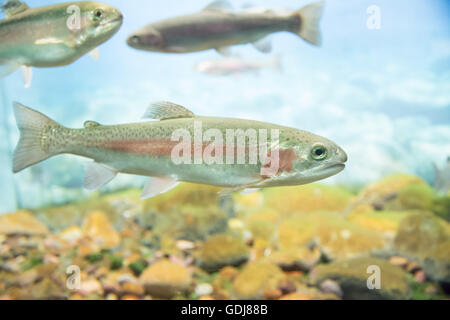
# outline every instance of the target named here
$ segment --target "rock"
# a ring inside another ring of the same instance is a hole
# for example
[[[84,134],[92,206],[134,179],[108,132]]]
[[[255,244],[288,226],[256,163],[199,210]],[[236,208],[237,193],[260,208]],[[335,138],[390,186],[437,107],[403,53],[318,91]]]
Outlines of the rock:
[[[446,283],[450,283],[450,241],[446,241],[435,248],[426,253],[423,262],[423,266],[425,274],[430,278],[436,281]]]
[[[427,185],[425,181],[415,176],[400,174],[394,174],[371,184],[366,187],[359,193],[357,197],[352,203],[347,210],[347,212],[351,212],[358,206],[365,204],[369,205],[376,210],[384,210],[387,203],[397,198],[400,191],[404,188],[413,185],[420,185],[425,186]]]
[[[264,293],[269,290],[276,290],[285,278],[285,276],[281,270],[273,264],[261,262],[255,262],[247,264],[242,271],[234,280],[232,284],[232,290],[233,296],[237,299],[245,300],[260,299],[264,298]]]
[[[3,215],[0,216],[0,234],[11,235],[11,234],[34,235],[45,235],[49,233],[48,227],[34,217],[32,213],[28,211],[21,211],[17,212]]]
[[[269,289],[265,291],[263,297],[264,295],[264,299],[271,300],[276,300],[280,298],[283,294],[281,290],[279,289]]]
[[[69,243],[70,244],[76,244],[83,236],[83,232],[80,227],[76,226],[72,226],[59,233],[59,238]]]
[[[121,284],[121,293],[124,295],[133,295],[139,297],[140,297],[144,296],[145,292],[145,290],[143,286],[138,283],[130,282],[125,282]]]
[[[340,299],[336,296],[332,294],[328,293],[317,293],[314,292],[310,293],[291,293],[283,296],[278,300],[338,300]]]
[[[244,241],[229,234],[213,235],[204,242],[196,253],[196,257],[198,260],[200,267],[209,272],[219,271],[223,267],[228,265],[237,266],[247,261],[249,257],[249,250]]]
[[[327,279],[320,284],[320,290],[325,293],[330,293],[335,295],[340,298],[344,297],[343,296],[343,292],[339,284],[335,281],[328,279]]]
[[[200,283],[202,284],[198,284],[195,288],[195,291],[194,291],[197,296],[208,296],[212,294],[213,290],[213,288],[211,284],[207,283]]]
[[[343,292],[343,298],[352,300],[365,299],[409,299],[412,293],[408,280],[407,273],[400,268],[391,264],[388,261],[376,258],[355,258],[331,263],[327,265],[320,265],[313,269],[310,274],[310,278],[313,283],[320,286],[323,281],[330,279],[338,283]],[[370,268],[379,268],[380,274],[380,289],[368,289],[368,283],[373,284],[376,274]]]
[[[102,284],[97,280],[95,279],[87,279],[80,281],[80,289],[77,290],[77,294],[78,293],[85,297],[91,295],[97,295],[99,296],[104,294],[102,293],[104,293]]]
[[[398,253],[413,260],[420,260],[429,252],[433,250],[446,241],[450,240],[450,236],[448,231],[448,223],[443,220],[436,217],[434,215],[423,212],[411,215],[402,220],[397,234],[394,241],[395,248]]]
[[[105,213],[97,211],[92,213],[88,216],[84,222],[82,229],[83,235],[89,237],[98,245],[103,249],[107,249],[115,247],[119,245],[120,241],[120,237],[113,227]]]
[[[414,278],[417,282],[421,284],[425,282],[427,279],[425,272],[423,270],[419,270],[414,273]]]
[[[396,256],[394,256],[390,258],[389,261],[391,264],[398,266],[402,268],[405,268],[407,266],[409,262],[407,258]]]
[[[301,247],[294,249],[287,249],[279,251],[275,251],[267,257],[267,261],[277,265],[284,271],[308,271],[318,263],[320,259],[321,255],[320,251],[317,247],[311,250],[306,247]]]
[[[387,239],[392,240],[395,236],[398,230],[401,221],[406,217],[413,213],[410,211],[374,211],[372,207],[370,210],[362,212],[353,211],[349,214],[348,219],[354,223],[366,229],[368,229],[381,234]]]
[[[279,231],[279,246],[281,250],[286,249],[291,249],[309,246],[313,244],[317,245],[324,256],[330,260],[338,260],[362,256],[367,256],[373,253],[377,253],[382,252],[387,249],[387,244],[383,236],[378,233],[372,231],[361,227],[348,220],[330,213],[318,212],[310,216],[300,216],[285,220],[280,224]]]
[[[275,209],[283,217],[288,217],[298,213],[308,213],[320,211],[328,211],[339,212],[343,210],[348,206],[353,195],[342,188],[330,186],[311,184],[308,185],[291,187],[275,188],[264,190],[264,201],[262,206]]]
[[[68,295],[61,287],[49,278],[45,278],[35,285],[31,287],[31,297],[21,297],[24,299],[34,299],[32,300],[41,299],[49,300],[60,299],[67,299]]]
[[[191,276],[187,268],[180,266],[165,259],[157,262],[149,266],[142,274],[140,278],[140,282],[146,289],[149,294],[155,296],[163,298],[170,298],[178,293],[183,292],[187,289],[191,281]]]

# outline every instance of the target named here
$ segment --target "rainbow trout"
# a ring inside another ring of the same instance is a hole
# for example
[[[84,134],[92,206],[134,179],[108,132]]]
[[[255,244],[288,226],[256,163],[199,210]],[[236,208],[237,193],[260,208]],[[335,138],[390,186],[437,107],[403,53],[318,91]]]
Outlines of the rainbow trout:
[[[270,42],[264,38],[273,33],[285,31],[294,33],[313,45],[320,45],[321,39],[319,28],[319,23],[323,8],[323,2],[316,2],[296,11],[276,10],[245,10],[238,13],[231,11],[230,6],[226,1],[220,0],[214,2],[198,13],[167,19],[148,25],[130,36],[127,41],[128,45],[136,49],[159,52],[182,53],[193,52],[211,49],[215,49],[224,55],[228,55],[228,47],[241,44],[253,43],[257,49],[263,52],[271,52]]]
[[[54,67],[67,65],[72,63],[87,53],[92,52],[96,55],[96,48],[109,39],[119,30],[123,19],[122,14],[114,7],[96,2],[70,2],[35,8],[30,8],[24,3],[17,0],[9,0],[2,7],[7,18],[0,21],[0,77],[4,77],[21,67],[25,78],[26,87],[29,87],[31,80],[31,67]]]
[[[305,184],[329,177],[338,173],[344,169],[347,156],[345,152],[333,142],[311,133],[295,129],[262,122],[229,118],[200,117],[183,107],[169,102],[161,102],[151,105],[144,117],[155,121],[118,125],[104,125],[91,121],[86,121],[83,129],[71,129],[64,127],[38,112],[17,103],[14,104],[14,112],[21,135],[13,158],[13,172],[16,173],[26,168],[58,154],[72,154],[92,159],[86,170],[85,187],[91,190],[97,189],[111,181],[119,173],[123,173],[151,177],[145,187],[142,196],[142,200],[167,191],[181,181],[225,187],[227,192],[242,190],[251,191],[262,188]]]

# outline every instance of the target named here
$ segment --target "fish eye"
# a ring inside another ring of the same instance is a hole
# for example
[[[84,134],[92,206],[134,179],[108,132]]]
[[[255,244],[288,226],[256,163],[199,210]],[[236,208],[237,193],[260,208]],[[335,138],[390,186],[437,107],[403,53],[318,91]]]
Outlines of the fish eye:
[[[135,35],[131,37],[130,40],[131,42],[136,44],[139,43],[140,39],[139,36]]]
[[[94,20],[97,21],[103,18],[104,14],[104,11],[103,10],[99,8],[100,9],[96,9],[94,12]]]
[[[316,145],[312,148],[311,153],[312,158],[319,161],[324,160],[327,156],[328,152],[324,145]]]

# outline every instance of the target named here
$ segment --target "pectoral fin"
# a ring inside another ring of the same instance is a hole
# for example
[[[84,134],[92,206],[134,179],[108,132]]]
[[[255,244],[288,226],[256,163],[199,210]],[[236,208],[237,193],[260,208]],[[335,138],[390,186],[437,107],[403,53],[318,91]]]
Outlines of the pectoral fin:
[[[272,44],[270,40],[271,39],[265,38],[253,43],[254,47],[259,51],[263,53],[270,53],[272,50]]]
[[[179,183],[174,179],[169,177],[165,178],[161,178],[151,177],[147,182],[143,190],[140,200],[143,200],[151,198],[160,194],[165,193],[176,187]]]
[[[99,59],[99,54],[100,56],[99,50],[100,49],[96,48],[90,52],[89,51],[89,55],[95,60],[98,61]]]
[[[244,189],[243,192],[242,190],[240,194],[243,195],[247,195],[252,194],[259,191],[261,189],[255,188],[246,188],[248,189]]]
[[[232,53],[230,47],[222,47],[220,48],[216,48],[216,50],[219,54],[223,56],[228,57],[232,56]]]
[[[102,164],[96,163],[97,162],[92,162],[87,165],[86,170],[84,185],[85,188],[89,190],[96,190],[109,183],[116,176],[118,172],[115,170]]]
[[[32,81],[33,72],[32,74],[32,68],[27,66],[22,66],[21,69],[24,80],[24,87],[26,88],[30,88]]]

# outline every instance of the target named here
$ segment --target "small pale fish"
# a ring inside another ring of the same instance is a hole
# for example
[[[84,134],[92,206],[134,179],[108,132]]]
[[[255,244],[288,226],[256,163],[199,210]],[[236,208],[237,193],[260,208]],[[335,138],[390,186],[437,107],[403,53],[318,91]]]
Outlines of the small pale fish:
[[[127,41],[128,45],[136,49],[157,52],[182,53],[194,52],[213,49],[224,55],[228,56],[230,51],[225,48],[232,46],[251,43],[260,51],[266,53],[271,51],[271,44],[265,37],[278,32],[290,32],[299,36],[309,43],[318,46],[322,43],[319,29],[319,25],[324,5],[323,1],[312,3],[297,11],[274,9],[249,8],[240,12],[234,12],[228,2],[223,0],[218,0],[209,5],[201,11],[193,14],[166,19],[151,24],[130,35]]]
[[[277,56],[272,59],[267,61],[255,60],[246,60],[239,57],[234,57],[224,58],[217,60],[211,60],[203,61],[197,64],[195,68],[197,71],[205,74],[223,76],[234,75],[238,75],[249,72],[258,73],[261,69],[270,67],[277,70],[281,70],[280,56]]]
[[[119,10],[109,5],[91,1],[79,2],[69,2],[34,8],[29,8],[25,3],[18,0],[8,0],[1,8],[7,18],[0,21],[0,77],[6,76],[22,67],[26,88],[31,85],[32,74],[31,67],[43,68],[64,66],[72,63],[89,52],[94,58],[98,59],[98,52],[97,47],[112,37],[120,28],[123,18]]]
[[[50,157],[61,154],[73,154],[94,160],[87,167],[84,186],[89,189],[97,189],[108,183],[119,173],[146,176],[150,177],[142,194],[142,200],[172,190],[180,181],[217,186],[225,188],[224,193],[243,190],[244,195],[263,188],[306,184],[335,175],[344,169],[347,155],[339,146],[329,140],[314,134],[296,129],[263,122],[230,118],[208,117],[198,116],[181,106],[168,102],[159,102],[151,105],[145,115],[146,121],[138,123],[115,125],[103,125],[93,121],[86,121],[83,129],[74,129],[66,128],[42,114],[18,103],[14,103],[14,112],[20,133],[20,138],[13,159],[13,173],[19,172]],[[251,162],[254,152],[260,156]],[[183,161],[178,161],[180,155]]]

